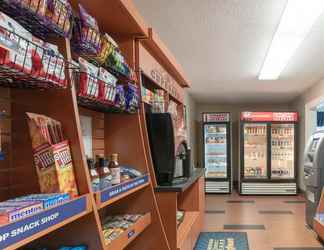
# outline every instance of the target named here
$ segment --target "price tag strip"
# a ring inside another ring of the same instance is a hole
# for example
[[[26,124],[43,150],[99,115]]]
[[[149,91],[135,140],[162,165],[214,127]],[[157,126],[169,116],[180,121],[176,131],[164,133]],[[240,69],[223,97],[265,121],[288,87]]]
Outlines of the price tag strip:
[[[87,211],[87,196],[83,196],[76,199],[56,207],[44,211],[16,222],[0,226],[0,249],[5,249],[5,248],[24,240],[38,233],[48,229],[72,217]]]
[[[139,177],[128,182],[122,183],[122,184],[111,187],[102,191],[100,195],[100,202],[103,203],[108,201],[113,198],[114,198],[135,188],[145,184],[148,183],[149,179],[148,175],[144,175],[140,177]]]

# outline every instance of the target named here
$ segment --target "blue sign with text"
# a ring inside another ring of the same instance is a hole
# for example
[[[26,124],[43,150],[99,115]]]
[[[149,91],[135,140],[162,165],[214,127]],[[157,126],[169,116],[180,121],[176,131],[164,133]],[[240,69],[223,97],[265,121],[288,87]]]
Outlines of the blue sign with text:
[[[150,180],[149,179],[148,175],[143,175],[145,176],[140,177],[128,182],[109,188],[101,192],[101,202],[103,203],[111,199],[128,191],[132,189],[142,185],[148,182]]]
[[[80,198],[50,209],[46,210],[35,215],[21,220],[14,223],[11,223],[0,227],[0,249],[3,249],[9,246],[19,242],[35,234],[45,230],[57,224],[62,222],[67,219],[83,212],[87,210],[87,200],[85,196]]]

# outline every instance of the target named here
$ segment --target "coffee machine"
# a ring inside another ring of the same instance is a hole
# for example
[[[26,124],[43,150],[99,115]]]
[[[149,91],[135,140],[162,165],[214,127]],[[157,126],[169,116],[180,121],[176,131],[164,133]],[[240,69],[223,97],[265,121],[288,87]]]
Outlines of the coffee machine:
[[[320,200],[322,189],[324,185],[324,130],[313,133],[305,149],[304,158],[304,182],[306,186],[306,223],[313,229],[313,220],[316,214],[316,211]]]
[[[191,175],[192,170],[191,163],[191,151],[187,144],[186,140],[179,141],[176,137],[173,124],[172,118],[170,113],[147,113],[146,116],[151,153],[158,185],[165,186],[178,184],[186,181]]]

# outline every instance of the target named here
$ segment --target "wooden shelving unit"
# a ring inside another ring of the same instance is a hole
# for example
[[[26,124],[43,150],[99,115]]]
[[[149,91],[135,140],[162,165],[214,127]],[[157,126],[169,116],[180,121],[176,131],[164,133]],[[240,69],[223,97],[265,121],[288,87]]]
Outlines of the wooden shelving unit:
[[[149,186],[150,184],[149,175],[145,175],[142,177],[140,177],[132,180],[128,182],[117,185],[95,193],[96,204],[98,209],[104,208],[105,207],[117,201]]]
[[[43,216],[43,214],[60,212],[67,215],[56,223],[7,245],[0,245],[0,249],[16,249],[24,246],[33,247],[45,246],[54,249],[63,245],[74,245],[85,244],[91,249],[153,249],[158,246],[162,249],[170,249],[159,211],[154,192],[150,168],[144,143],[143,124],[140,111],[135,114],[114,114],[96,111],[78,105],[74,79],[70,77],[67,89],[30,90],[1,88],[0,95],[0,107],[11,118],[1,125],[1,132],[8,134],[4,141],[6,157],[5,161],[0,161],[0,168],[6,170],[0,173],[1,184],[0,189],[0,199],[3,200],[32,193],[39,193],[38,181],[33,162],[32,153],[25,114],[26,111],[44,114],[62,122],[65,135],[69,141],[77,184],[80,196],[76,199],[35,216]],[[78,0],[70,0],[75,11],[80,2],[98,21],[101,31],[110,34],[117,42],[130,67],[135,69],[137,60],[135,46],[137,38],[149,37],[149,30],[130,0],[98,0],[92,1]],[[80,115],[92,117],[93,139],[93,153],[109,155],[113,153],[119,153],[119,162],[134,167],[146,175],[139,178],[97,193],[92,193],[81,128]],[[144,216],[109,245],[105,245],[101,222],[107,215],[133,213],[144,214]],[[58,45],[60,51],[68,61],[72,60],[73,54],[69,39],[57,38],[50,41]],[[26,220],[34,219],[30,216]],[[134,83],[140,87],[139,82]]]
[[[322,189],[322,192],[319,204],[317,209],[317,213],[314,219],[313,224],[313,228],[314,230],[317,234],[319,238],[323,241],[324,239],[324,215],[323,217],[324,211],[324,193]]]
[[[146,125],[144,104],[141,102],[141,108],[136,114],[115,114],[78,105],[76,86],[71,69],[67,69],[68,85],[67,89],[50,89],[42,90],[36,89],[0,88],[0,109],[7,115],[0,122],[2,144],[6,159],[0,161],[0,201],[33,193],[40,193],[37,176],[34,166],[31,146],[25,112],[32,112],[46,115],[61,122],[70,146],[79,197],[59,206],[11,224],[0,227],[0,249],[17,249],[23,247],[38,247],[43,246],[56,249],[60,246],[85,244],[91,249],[122,249],[137,250],[154,249],[158,246],[160,250],[189,249],[188,241],[194,242],[200,229],[203,207],[203,179],[197,177],[184,192],[155,192],[157,185],[149,145]],[[188,80],[173,56],[151,28],[147,26],[134,6],[132,0],[70,0],[75,13],[79,3],[93,16],[97,19],[101,32],[106,32],[116,40],[128,64],[137,74],[139,81],[135,82],[136,86],[142,87],[141,76],[146,75],[156,88],[164,89],[167,104],[171,99],[179,105],[179,113],[183,117],[184,97],[184,88],[189,86]],[[125,183],[95,193],[92,191],[81,127],[80,115],[90,117],[92,128],[92,147],[93,155],[118,153],[120,164],[131,166],[142,172],[143,176]],[[106,246],[103,234],[102,221],[107,215],[141,214],[145,215],[119,237]],[[55,214],[57,220],[37,230],[9,241],[3,240],[2,235],[16,227]],[[67,61],[75,59],[70,40],[63,38],[55,38],[48,41],[57,45],[60,51]],[[177,230],[174,218],[177,209],[187,210],[183,224]],[[167,73],[169,80],[160,82],[151,75],[161,71]],[[199,205],[192,206],[192,202]]]
[[[187,183],[178,187],[159,187],[156,181],[154,167],[149,142],[148,133],[146,125],[146,112],[145,108],[148,104],[143,103],[140,112],[144,143],[147,156],[150,173],[152,177],[152,181],[162,220],[169,244],[171,250],[192,250],[198,237],[203,225],[203,219],[205,207],[204,184],[203,172],[197,169]],[[138,73],[138,78],[141,79],[142,86],[152,91],[155,89],[164,90],[165,93],[164,98],[166,106],[173,100],[178,106],[178,115],[176,125],[176,138],[175,143],[177,144],[187,139],[185,135],[178,133],[178,122],[184,117],[184,88],[189,87],[190,85],[181,68],[177,63],[174,57],[159,38],[151,27],[148,31],[149,36],[145,39],[137,39],[136,46],[136,70]],[[177,229],[177,210],[185,211],[184,221],[180,225]]]
[[[136,239],[136,237],[142,233],[151,223],[151,214],[147,213],[132,226],[124,232],[115,240],[109,244],[105,246],[105,250],[123,249],[129,245],[132,241]]]

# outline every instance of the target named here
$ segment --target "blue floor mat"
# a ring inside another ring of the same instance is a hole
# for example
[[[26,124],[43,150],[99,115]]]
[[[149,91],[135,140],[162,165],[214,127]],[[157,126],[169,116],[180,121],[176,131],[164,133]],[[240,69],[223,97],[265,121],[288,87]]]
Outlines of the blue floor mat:
[[[245,232],[202,232],[204,233],[200,233],[200,235],[198,239],[195,247],[194,250],[249,250],[248,240],[247,233]]]

